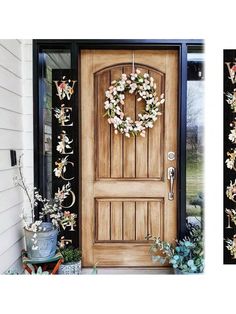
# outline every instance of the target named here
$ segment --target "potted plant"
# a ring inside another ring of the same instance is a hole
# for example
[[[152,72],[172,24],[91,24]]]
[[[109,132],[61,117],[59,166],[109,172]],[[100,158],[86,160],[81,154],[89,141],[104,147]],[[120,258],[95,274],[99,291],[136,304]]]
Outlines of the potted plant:
[[[55,193],[54,198],[50,200],[42,197],[37,189],[35,187],[33,195],[32,194],[24,179],[22,171],[22,154],[18,161],[19,176],[14,177],[15,184],[21,187],[25,193],[27,197],[32,215],[28,215],[23,211],[21,217],[23,218],[27,253],[29,258],[37,260],[45,260],[46,258],[50,258],[54,256],[57,248],[57,237],[60,230],[70,226],[72,231],[76,223],[76,215],[67,211],[63,211],[62,202],[67,198],[70,193],[70,184],[63,185],[61,189],[59,187],[57,193]],[[39,219],[35,219],[35,210],[40,206]]]
[[[61,249],[60,250],[64,260],[62,264],[60,266],[58,272],[58,274],[65,275],[75,274],[76,275],[81,273],[81,260],[82,256],[81,251],[77,248],[72,247],[74,246],[69,246]]]
[[[147,239],[152,239],[153,243],[150,248],[150,253],[151,251],[153,261],[163,264],[167,261],[171,264],[176,274],[185,274],[202,273],[204,268],[203,243],[203,235],[201,226],[195,224],[187,223],[187,230],[188,234],[181,240],[176,240],[174,244],[164,241],[157,237],[148,236]]]

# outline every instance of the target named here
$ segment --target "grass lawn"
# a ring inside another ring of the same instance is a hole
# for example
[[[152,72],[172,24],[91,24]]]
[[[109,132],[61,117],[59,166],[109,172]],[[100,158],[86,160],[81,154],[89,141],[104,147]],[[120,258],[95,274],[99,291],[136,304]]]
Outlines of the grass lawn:
[[[203,156],[201,155],[192,154],[188,150],[187,155],[186,177],[186,184],[187,202],[187,206],[186,210],[187,212],[187,216],[201,216],[201,207],[197,205],[195,206],[189,204],[189,203],[193,198],[197,196],[198,193],[203,192],[204,188],[203,183],[204,176],[203,175]]]

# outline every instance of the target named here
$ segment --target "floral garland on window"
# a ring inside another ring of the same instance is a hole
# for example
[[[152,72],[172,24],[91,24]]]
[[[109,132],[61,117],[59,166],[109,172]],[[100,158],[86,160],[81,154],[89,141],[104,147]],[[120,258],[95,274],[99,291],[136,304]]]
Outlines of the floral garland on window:
[[[104,107],[106,111],[105,115],[108,115],[108,123],[113,125],[115,134],[122,133],[127,137],[139,135],[145,138],[145,129],[152,128],[154,123],[161,114],[159,110],[160,105],[165,102],[164,95],[163,93],[158,98],[156,90],[157,86],[152,77],[150,77],[148,73],[141,74],[141,70],[136,69],[135,73],[128,75],[124,73],[120,79],[112,81],[110,87],[105,93],[106,99],[104,103]],[[138,101],[144,100],[146,104],[143,112],[138,114],[138,120],[134,121],[129,117],[126,117],[121,107],[125,105],[125,91],[139,96]]]

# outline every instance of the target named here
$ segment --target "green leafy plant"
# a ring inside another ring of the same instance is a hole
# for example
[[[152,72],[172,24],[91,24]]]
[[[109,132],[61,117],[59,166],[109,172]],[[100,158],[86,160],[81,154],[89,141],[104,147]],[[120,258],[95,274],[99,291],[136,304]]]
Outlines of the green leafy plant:
[[[77,248],[74,248],[71,246],[64,248],[60,250],[62,255],[64,259],[64,264],[75,262],[77,262],[81,260],[82,255],[81,251]]]
[[[154,262],[158,262],[164,264],[167,260],[171,264],[173,268],[178,270],[183,273],[199,273],[203,272],[204,266],[203,238],[202,228],[199,225],[187,223],[187,235],[181,240],[176,240],[174,244],[161,240],[160,237],[156,237],[148,236],[147,239],[152,239],[153,243],[150,248],[150,250]]]

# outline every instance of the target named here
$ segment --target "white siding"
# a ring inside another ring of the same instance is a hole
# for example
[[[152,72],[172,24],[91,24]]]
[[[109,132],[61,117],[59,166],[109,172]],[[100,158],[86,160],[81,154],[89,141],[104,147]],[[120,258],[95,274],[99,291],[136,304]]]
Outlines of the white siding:
[[[13,178],[18,170],[10,166],[10,149],[15,149],[17,153],[17,157],[24,152],[24,173],[28,183],[32,185],[33,179],[33,136],[32,131],[33,127],[32,116],[32,40],[0,40],[0,137],[0,234],[0,274],[5,272],[10,269],[21,271],[21,261],[20,259],[21,251],[24,247],[24,242],[22,224],[19,216],[23,208],[28,206],[19,187],[15,187],[13,183]]]

